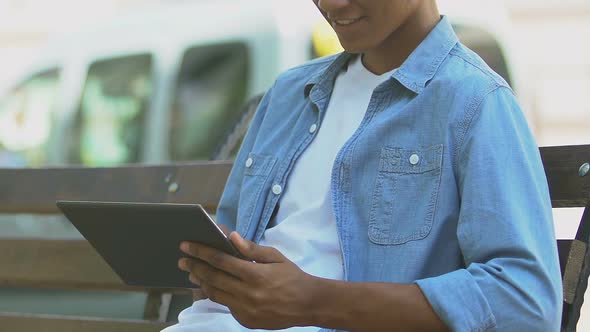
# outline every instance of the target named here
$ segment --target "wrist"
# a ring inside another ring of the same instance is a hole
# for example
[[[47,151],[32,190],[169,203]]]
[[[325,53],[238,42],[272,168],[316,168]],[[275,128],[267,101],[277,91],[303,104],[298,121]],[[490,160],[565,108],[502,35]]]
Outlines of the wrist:
[[[311,275],[308,275],[298,288],[300,293],[297,313],[295,326],[318,326],[317,311],[318,303],[318,299],[321,295],[320,294],[322,286],[322,279]]]
[[[326,296],[323,293],[323,279],[313,276],[312,275],[309,282],[309,286],[306,292],[307,293],[306,300],[306,315],[307,325],[312,326],[316,326],[321,327],[321,319],[320,315],[321,309],[321,300],[322,296]]]
[[[347,325],[343,322],[349,317],[350,308],[345,307],[346,303],[350,303],[350,299],[345,298],[353,292],[353,285],[349,283],[344,284],[342,281],[331,280],[317,277],[313,277],[308,290],[307,303],[307,325],[325,328],[339,328]]]

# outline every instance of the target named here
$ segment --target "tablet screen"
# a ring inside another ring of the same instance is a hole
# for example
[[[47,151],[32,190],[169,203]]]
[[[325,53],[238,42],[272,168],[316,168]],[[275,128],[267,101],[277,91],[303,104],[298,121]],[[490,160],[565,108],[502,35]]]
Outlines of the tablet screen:
[[[179,250],[180,242],[187,241],[201,243],[216,248],[239,258],[237,251],[200,204],[142,203],[79,201],[58,201],[57,205],[64,214],[126,284],[145,287],[174,288],[197,288],[188,279],[188,274],[177,267],[179,257],[186,256]]]

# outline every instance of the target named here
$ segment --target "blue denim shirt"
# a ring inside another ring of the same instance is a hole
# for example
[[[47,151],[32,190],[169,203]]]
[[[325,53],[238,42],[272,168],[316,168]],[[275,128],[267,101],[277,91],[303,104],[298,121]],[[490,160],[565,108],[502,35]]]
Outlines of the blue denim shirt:
[[[447,18],[443,19],[393,75],[375,90],[361,125],[337,155],[331,174],[331,193],[343,258],[345,280],[355,282],[416,283],[441,319],[454,331],[558,331],[561,317],[562,290],[548,189],[538,149],[521,110],[509,86],[476,55],[459,42]],[[283,73],[262,100],[238,155],[218,208],[218,221],[254,241],[259,241],[281,199],[281,193],[272,186],[286,186],[293,166],[317,133],[308,131],[312,124],[321,125],[337,75],[352,55],[344,53],[316,60]],[[249,168],[244,165],[250,157],[253,161]]]

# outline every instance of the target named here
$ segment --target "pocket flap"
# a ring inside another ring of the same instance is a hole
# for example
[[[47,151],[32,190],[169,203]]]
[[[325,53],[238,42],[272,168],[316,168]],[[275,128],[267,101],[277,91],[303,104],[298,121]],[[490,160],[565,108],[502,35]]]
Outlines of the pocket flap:
[[[384,147],[381,152],[380,163],[379,169],[381,172],[404,173],[424,173],[441,167],[442,163],[443,145],[439,144],[423,149],[411,149],[395,147]]]

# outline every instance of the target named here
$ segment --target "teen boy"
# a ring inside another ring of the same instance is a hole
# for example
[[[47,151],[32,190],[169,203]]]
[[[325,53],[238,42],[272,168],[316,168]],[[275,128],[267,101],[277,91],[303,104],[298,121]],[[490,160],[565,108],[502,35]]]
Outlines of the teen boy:
[[[181,259],[179,265],[209,298],[180,313],[179,324],[166,331],[238,331],[247,328],[317,331],[321,328],[360,331],[558,331],[561,311],[561,285],[548,191],[538,150],[510,87],[471,51],[459,43],[448,19],[439,15],[435,0],[320,0],[315,2],[334,28],[346,53],[304,64],[281,75],[261,103],[235,163],[218,209],[218,222],[234,230],[230,238],[242,254],[254,262],[237,259],[197,244],[184,243],[181,248],[195,259]]]

